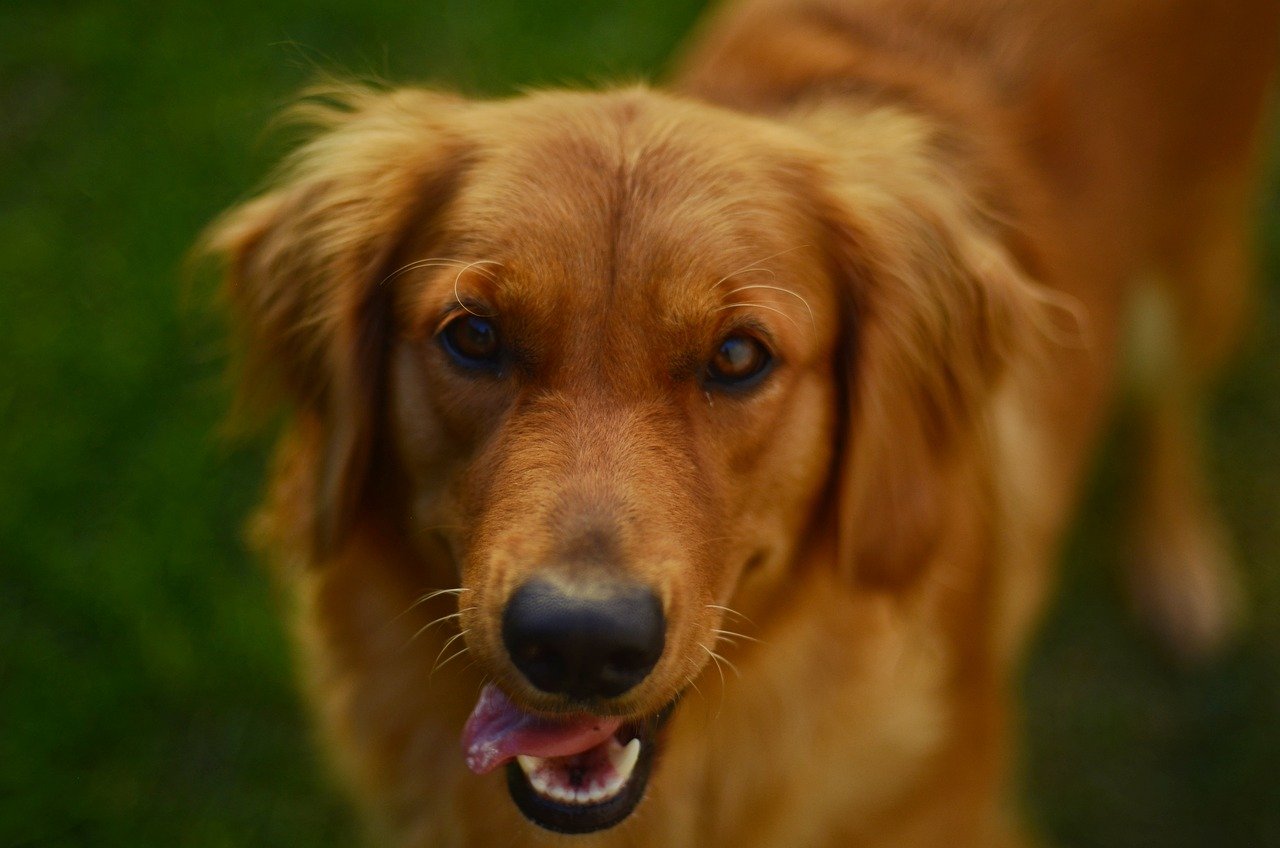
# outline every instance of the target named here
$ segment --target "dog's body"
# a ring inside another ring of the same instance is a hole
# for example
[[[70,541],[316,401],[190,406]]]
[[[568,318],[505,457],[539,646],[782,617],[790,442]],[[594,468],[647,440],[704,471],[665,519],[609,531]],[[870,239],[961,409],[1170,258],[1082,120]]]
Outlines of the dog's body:
[[[296,598],[307,685],[339,767],[379,828],[403,846],[524,845],[538,833],[515,809],[499,776],[468,773],[458,740],[484,680],[494,680],[528,711],[555,715],[571,708],[530,687],[503,656],[498,623],[512,590],[531,575],[626,575],[654,589],[665,608],[666,650],[646,681],[593,713],[650,717],[678,696],[644,801],[630,818],[580,844],[675,846],[991,846],[1024,844],[1008,805],[1010,675],[1052,578],[1052,563],[1121,377],[1126,317],[1136,296],[1145,305],[1129,370],[1152,447],[1141,471],[1138,586],[1152,615],[1188,653],[1210,647],[1228,623],[1231,579],[1199,476],[1194,430],[1199,392],[1232,343],[1244,301],[1263,97],[1272,74],[1280,8],[1269,2],[1106,3],[771,0],[730,5],[711,22],[674,83],[687,100],[635,89],[599,94],[541,94],[502,104],[473,104],[425,92],[350,93],[277,190],[237,210],[214,234],[214,247],[233,257],[231,292],[247,325],[251,352],[274,372],[296,408],[258,529]],[[747,300],[761,314],[731,333],[763,333],[780,363],[749,391],[653,364],[696,332],[684,313],[733,315]],[[523,340],[520,357],[475,379],[434,361],[440,306],[453,303]]]

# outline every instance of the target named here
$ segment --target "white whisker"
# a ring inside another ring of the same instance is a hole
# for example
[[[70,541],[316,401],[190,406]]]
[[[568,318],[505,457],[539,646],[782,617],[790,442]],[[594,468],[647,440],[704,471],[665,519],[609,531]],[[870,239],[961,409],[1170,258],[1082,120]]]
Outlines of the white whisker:
[[[464,641],[462,648],[441,662],[440,658],[452,643],[458,639],[464,636],[471,631],[468,629],[459,632],[444,643],[429,674],[429,678],[434,676],[434,673],[454,659],[470,650]]]
[[[722,691],[727,684],[724,677],[723,670],[718,660],[716,659],[717,655],[710,649],[700,643],[699,645],[710,657],[715,664],[719,673],[722,685]]]
[[[754,284],[736,288],[726,293],[726,297],[730,296],[736,293],[752,289],[767,289],[781,292],[792,296],[800,301],[805,307],[808,312],[812,324],[816,329],[816,319],[813,311],[807,300],[799,294],[791,290],[778,286],[763,284]]]
[[[728,280],[741,275],[754,272],[765,273],[776,279],[776,272],[770,269],[756,266],[748,266],[723,277],[714,284],[711,289],[715,289]]]
[[[706,649],[713,659],[717,661],[717,665],[721,660],[732,670],[737,677],[741,678],[741,673],[735,664],[725,657],[709,649]]]
[[[710,711],[710,702],[695,681],[692,676],[686,676],[686,682],[697,694],[703,704],[705,716],[713,721],[718,720],[723,704],[723,690],[722,690],[720,703],[715,716],[711,716]]]
[[[718,634],[727,641],[739,639],[745,640],[757,644],[765,644],[762,640],[751,636],[733,631],[713,628],[712,632]]]
[[[406,647],[429,629],[434,626],[453,619],[459,618],[466,612],[472,611],[476,607],[468,607],[457,612],[443,616],[433,620],[422,627],[407,641]]]
[[[771,270],[760,266],[764,263],[781,256],[809,246],[810,245],[801,245],[784,250],[755,261],[741,268],[726,275],[710,287],[714,289],[726,281],[740,274],[757,271],[764,272],[776,277],[776,274]]]
[[[754,625],[754,622],[744,614],[730,607],[716,604],[705,604],[707,608],[719,610],[723,612],[737,617],[745,621],[750,624]]]
[[[462,588],[444,589],[431,592],[419,597],[413,602],[401,613],[392,619],[389,624],[393,624],[419,606],[432,600],[437,597],[448,594],[458,595],[471,590]]]
[[[460,650],[451,655],[438,665],[433,668],[428,677],[433,677],[435,672],[447,665],[453,660],[469,651],[469,648],[464,645]]]
[[[486,260],[478,260],[468,264],[464,267],[460,269],[454,280],[453,290],[455,299],[462,308],[469,313],[477,317],[492,317],[477,313],[468,307],[461,299],[458,292],[458,287],[460,282],[461,276],[474,267],[482,265],[495,265],[502,268],[501,262]],[[482,270],[482,273],[488,273],[491,279],[495,279],[492,272]]]
[[[424,595],[415,602],[414,606],[430,601],[437,597],[448,594],[459,595],[472,590],[460,587],[458,588],[442,589],[433,591]]]
[[[379,284],[384,284],[407,272],[424,267],[448,267],[466,264],[460,260],[440,257],[434,257],[417,260],[407,263],[385,277]]]

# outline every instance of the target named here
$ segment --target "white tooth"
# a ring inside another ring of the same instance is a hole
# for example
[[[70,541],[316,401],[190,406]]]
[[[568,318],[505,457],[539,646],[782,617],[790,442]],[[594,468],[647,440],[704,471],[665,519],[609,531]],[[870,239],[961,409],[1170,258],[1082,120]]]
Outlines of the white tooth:
[[[535,773],[539,771],[544,761],[544,759],[529,755],[517,755],[517,761],[526,776],[532,777]]]
[[[628,780],[638,759],[641,746],[639,738],[634,738],[618,752],[610,751],[610,758],[612,766],[620,778],[619,786]]]

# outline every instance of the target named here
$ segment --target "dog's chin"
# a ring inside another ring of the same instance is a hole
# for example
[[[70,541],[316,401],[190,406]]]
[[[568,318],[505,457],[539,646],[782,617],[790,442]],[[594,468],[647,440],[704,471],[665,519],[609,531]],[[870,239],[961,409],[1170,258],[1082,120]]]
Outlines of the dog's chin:
[[[509,793],[520,812],[533,823],[548,830],[565,834],[583,834],[615,827],[629,816],[644,797],[662,740],[661,732],[674,709],[674,702],[655,715],[622,725],[612,736],[585,752],[561,757],[520,756],[505,765]]]

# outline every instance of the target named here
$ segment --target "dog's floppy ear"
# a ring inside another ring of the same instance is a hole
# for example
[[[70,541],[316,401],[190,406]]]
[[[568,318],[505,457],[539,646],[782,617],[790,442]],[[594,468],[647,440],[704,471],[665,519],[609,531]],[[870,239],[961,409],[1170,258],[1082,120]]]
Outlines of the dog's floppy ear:
[[[225,260],[225,289],[245,347],[241,397],[255,403],[287,401],[302,428],[318,434],[312,534],[317,559],[333,551],[340,544],[366,489],[379,417],[385,353],[391,328],[391,277],[407,240],[428,236],[434,219],[452,195],[463,169],[464,151],[449,122],[466,106],[460,99],[421,90],[381,92],[351,87],[310,95],[293,115],[319,130],[288,159],[272,190],[227,212],[207,233],[201,249]]]
[[[982,455],[986,411],[1009,358],[1031,346],[1041,324],[1041,300],[1001,240],[998,226],[982,209],[925,134],[907,133],[901,144],[886,147],[881,137],[865,156],[845,154],[823,174],[820,206],[837,290],[843,301],[844,322],[839,363],[844,414],[838,487],[839,560],[858,580],[881,586],[902,586],[911,580],[934,553],[954,499],[982,497],[984,493],[959,485],[963,459]]]

